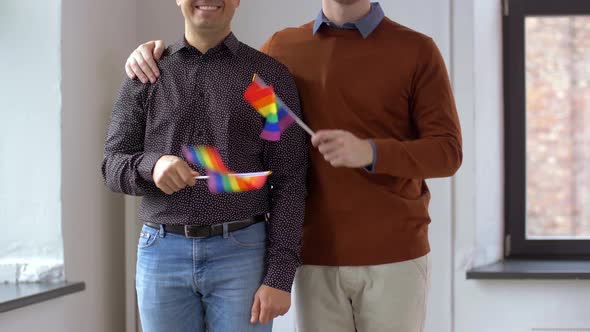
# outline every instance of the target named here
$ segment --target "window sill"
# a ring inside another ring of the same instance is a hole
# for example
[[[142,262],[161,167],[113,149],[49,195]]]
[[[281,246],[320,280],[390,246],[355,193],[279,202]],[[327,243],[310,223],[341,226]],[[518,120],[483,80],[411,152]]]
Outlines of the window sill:
[[[513,259],[509,259],[481,267],[469,269],[466,274],[466,279],[501,280],[539,279],[542,280],[567,280],[590,279],[590,261],[578,260],[535,260]]]
[[[0,284],[0,313],[1,313],[31,305],[82,291],[85,289],[85,282],[62,282],[60,283],[46,283],[16,284],[4,283],[6,284]]]

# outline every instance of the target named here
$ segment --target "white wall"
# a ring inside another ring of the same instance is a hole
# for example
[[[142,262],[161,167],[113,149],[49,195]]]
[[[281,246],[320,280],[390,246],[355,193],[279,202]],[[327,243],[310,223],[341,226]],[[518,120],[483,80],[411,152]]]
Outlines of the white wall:
[[[86,281],[87,286],[82,301],[88,301],[83,309],[78,309],[82,317],[74,323],[90,326],[92,331],[122,331],[124,324],[124,211],[122,196],[109,193],[102,182],[100,171],[106,128],[116,94],[123,79],[122,68],[126,57],[136,42],[135,17],[136,1],[105,0],[97,1],[63,0],[63,60],[64,65],[63,98],[63,199],[64,209],[63,222],[64,226],[66,273],[69,279]],[[83,330],[73,327],[70,331]]]
[[[175,42],[184,36],[184,19],[179,8],[173,0],[142,0],[137,2],[137,38],[141,43],[152,40],[161,39],[165,41],[167,45]]]
[[[137,43],[135,27],[136,1],[105,0],[99,1],[63,0],[61,8],[62,46],[61,59],[55,60],[54,54],[37,50],[27,62],[35,69],[37,63],[49,68],[62,63],[61,77],[62,115],[61,123],[62,135],[61,183],[62,219],[66,274],[67,279],[86,282],[87,290],[69,296],[6,313],[0,315],[0,330],[8,332],[19,331],[78,332],[113,332],[124,331],[124,257],[123,244],[124,213],[122,196],[108,193],[103,184],[100,173],[100,165],[107,122],[117,90],[122,80],[124,59]],[[21,31],[33,31],[38,34],[51,33],[55,28],[50,26],[47,30],[38,25],[20,26]],[[59,96],[59,82],[44,85],[55,96]],[[26,79],[33,83],[36,77],[32,69],[30,74],[24,73]],[[26,164],[29,157],[21,152],[17,157]],[[44,8],[46,2],[39,2],[29,7]],[[59,44],[59,38],[52,38],[48,43]],[[40,139],[36,144],[41,147],[47,142]],[[37,163],[35,168],[42,168],[42,163]],[[32,94],[31,99],[38,98]]]
[[[61,76],[60,65],[61,0],[52,0],[39,3],[15,1],[0,2],[0,41],[6,48],[0,55],[0,157],[0,229],[4,230],[0,247],[0,281],[36,281],[37,277],[48,277],[34,273],[54,269],[54,277],[63,277],[63,249],[61,232],[60,179],[60,118],[61,106],[60,83]],[[28,268],[32,275],[26,276],[21,274],[23,267]],[[42,31],[30,28],[33,24],[42,27]]]

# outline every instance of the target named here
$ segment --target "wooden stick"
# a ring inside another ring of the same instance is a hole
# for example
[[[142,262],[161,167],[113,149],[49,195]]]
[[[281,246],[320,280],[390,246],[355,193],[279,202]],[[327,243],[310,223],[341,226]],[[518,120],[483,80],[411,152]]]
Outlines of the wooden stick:
[[[272,171],[263,171],[265,172],[261,172],[241,173],[231,173],[228,175],[233,175],[237,177],[242,177],[257,176],[261,176],[268,175],[272,174]],[[194,179],[200,180],[201,179],[207,179],[210,177],[208,176],[198,176]]]

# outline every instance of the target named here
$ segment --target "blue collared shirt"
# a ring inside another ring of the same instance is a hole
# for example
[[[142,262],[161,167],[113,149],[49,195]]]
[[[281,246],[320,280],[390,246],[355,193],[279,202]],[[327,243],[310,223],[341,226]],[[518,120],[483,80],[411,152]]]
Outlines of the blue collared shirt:
[[[333,23],[324,15],[323,10],[320,11],[315,21],[313,29],[313,34],[316,34],[317,32],[324,24],[328,26],[343,29],[358,30],[365,40],[377,27],[381,22],[385,16],[383,10],[378,2],[373,2],[369,13],[366,16],[355,22],[346,23],[342,26],[338,26]],[[371,165],[364,168],[370,172],[374,171],[377,158],[377,153],[375,144],[373,140],[369,140],[373,151],[373,161]]]
[[[320,11],[315,21],[313,29],[313,34],[317,33],[317,32],[324,24],[328,26],[333,27],[344,29],[357,29],[365,40],[377,27],[380,23],[384,17],[384,13],[379,3],[377,2],[371,3],[371,7],[370,11],[366,16],[355,22],[346,23],[342,26],[338,26],[333,23],[324,15],[323,10]]]

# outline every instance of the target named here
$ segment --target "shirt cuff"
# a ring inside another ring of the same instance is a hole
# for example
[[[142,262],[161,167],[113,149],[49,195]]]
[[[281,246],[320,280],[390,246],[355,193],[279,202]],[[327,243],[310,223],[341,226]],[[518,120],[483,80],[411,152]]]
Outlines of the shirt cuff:
[[[157,161],[164,155],[160,153],[148,152],[150,153],[144,153],[141,161],[139,162],[137,171],[141,177],[145,180],[150,182],[154,182],[153,177],[153,170]]]
[[[375,143],[373,140],[369,139],[369,142],[373,151],[373,160],[371,164],[363,168],[368,172],[372,173],[375,171],[375,167],[377,159],[377,151]]]
[[[295,273],[298,266],[298,264],[269,264],[266,275],[263,281],[264,285],[290,293],[292,288],[293,282],[295,277]]]

